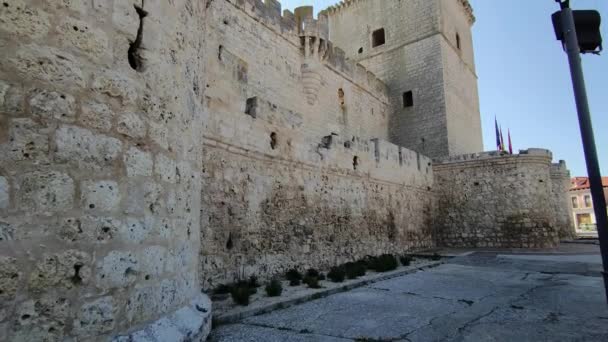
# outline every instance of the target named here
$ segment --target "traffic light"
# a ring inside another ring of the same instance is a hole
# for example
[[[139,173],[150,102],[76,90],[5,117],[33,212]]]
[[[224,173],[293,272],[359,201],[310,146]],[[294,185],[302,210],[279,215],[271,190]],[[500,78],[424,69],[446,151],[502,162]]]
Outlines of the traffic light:
[[[602,39],[600,29],[601,19],[600,12],[593,10],[574,10],[573,13],[579,46],[581,53],[598,53],[602,51]],[[564,42],[564,35],[561,20],[561,10],[552,15],[552,19],[557,40]]]

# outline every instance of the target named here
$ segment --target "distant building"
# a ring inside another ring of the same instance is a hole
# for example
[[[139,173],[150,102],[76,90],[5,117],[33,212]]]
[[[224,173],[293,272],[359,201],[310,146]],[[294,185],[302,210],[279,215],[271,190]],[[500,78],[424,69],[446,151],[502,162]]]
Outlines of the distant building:
[[[576,231],[597,231],[596,219],[594,211],[590,188],[590,183],[588,177],[574,177],[571,181],[570,195],[571,203],[571,209],[575,225]],[[608,198],[608,177],[603,177],[602,180],[604,191],[604,196]]]

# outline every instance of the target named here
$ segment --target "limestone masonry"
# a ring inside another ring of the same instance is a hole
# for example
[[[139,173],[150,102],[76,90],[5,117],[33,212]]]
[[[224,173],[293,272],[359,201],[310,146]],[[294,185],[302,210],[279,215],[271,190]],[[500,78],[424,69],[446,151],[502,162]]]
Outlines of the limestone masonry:
[[[211,327],[211,303],[204,292],[226,282],[253,275],[265,280],[294,266],[323,268],[369,255],[406,252],[439,246],[486,247],[553,247],[573,233],[567,196],[569,174],[564,163],[552,165],[550,151],[533,149],[511,156],[482,152],[479,106],[471,31],[475,18],[467,0],[351,0],[325,10],[314,20],[312,6],[284,12],[276,0],[2,0],[0,6],[0,341],[203,341]]]

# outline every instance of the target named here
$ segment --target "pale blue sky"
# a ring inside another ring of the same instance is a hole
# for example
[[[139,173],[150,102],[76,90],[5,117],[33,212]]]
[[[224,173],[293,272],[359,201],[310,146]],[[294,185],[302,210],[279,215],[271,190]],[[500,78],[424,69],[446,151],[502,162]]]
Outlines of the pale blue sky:
[[[555,0],[471,0],[477,19],[473,32],[479,88],[485,150],[495,150],[494,115],[498,118],[505,132],[510,127],[515,150],[531,147],[541,147],[553,150],[555,160],[566,159],[573,176],[586,176],[586,170],[566,54],[562,52],[560,43],[555,40],[550,15],[559,9]],[[596,138],[596,142],[603,175],[608,175],[608,67],[608,42],[606,55],[599,56],[584,56],[583,60]],[[572,0],[572,8],[577,9],[598,9],[604,18],[602,33],[604,40],[608,41],[608,0]],[[305,5],[314,5],[316,12],[337,2],[333,0],[282,0],[283,8],[290,8]]]

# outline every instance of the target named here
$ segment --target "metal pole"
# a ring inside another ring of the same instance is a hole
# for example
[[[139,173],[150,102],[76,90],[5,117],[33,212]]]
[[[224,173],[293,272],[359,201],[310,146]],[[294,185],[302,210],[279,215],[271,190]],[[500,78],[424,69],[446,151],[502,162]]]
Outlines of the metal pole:
[[[590,182],[590,185],[597,225],[597,228],[603,264],[603,275],[606,294],[608,302],[608,224],[606,200],[604,196],[602,183],[590,113],[587,96],[578,41],[573,13],[571,9],[567,6],[562,6],[561,15],[562,29],[564,34],[564,39],[569,61],[579,120],[582,139]]]

